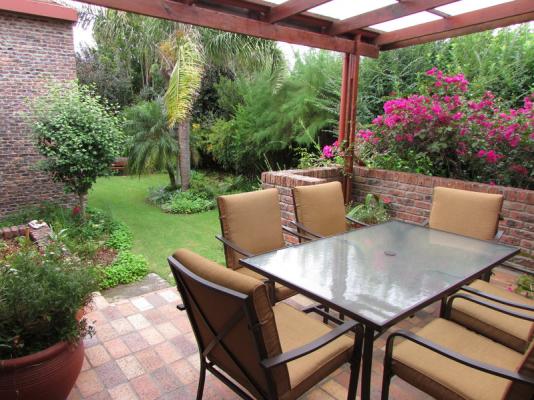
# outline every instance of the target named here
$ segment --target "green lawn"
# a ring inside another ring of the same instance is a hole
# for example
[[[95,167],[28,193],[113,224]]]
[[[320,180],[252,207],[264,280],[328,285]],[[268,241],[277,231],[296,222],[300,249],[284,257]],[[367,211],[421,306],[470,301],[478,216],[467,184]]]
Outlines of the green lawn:
[[[119,176],[99,179],[89,194],[88,205],[108,211],[117,219],[127,224],[132,229],[134,240],[134,252],[144,255],[148,259],[150,270],[169,280],[169,268],[165,259],[177,248],[184,247],[192,250],[208,258],[221,263],[225,261],[221,244],[213,236],[220,232],[220,228],[217,210],[191,215],[177,215],[164,213],[159,209],[145,202],[148,188],[152,186],[161,186],[167,184],[167,176],[162,174],[140,177]]]

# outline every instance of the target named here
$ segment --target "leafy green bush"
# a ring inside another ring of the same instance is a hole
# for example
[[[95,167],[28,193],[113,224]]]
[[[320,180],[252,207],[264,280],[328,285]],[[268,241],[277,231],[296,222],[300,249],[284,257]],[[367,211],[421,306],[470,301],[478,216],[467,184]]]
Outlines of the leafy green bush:
[[[413,150],[409,150],[404,154],[404,158],[393,152],[388,152],[375,154],[371,153],[366,157],[361,157],[366,160],[366,165],[371,168],[373,168],[409,172],[413,172],[428,175],[432,175],[433,169],[433,164],[431,159],[427,154],[421,153],[417,153]]]
[[[388,221],[390,217],[387,204],[389,204],[390,200],[386,198],[382,198],[377,195],[370,193],[366,195],[364,203],[357,205],[350,210],[348,214],[350,217],[367,224],[376,224]]]
[[[85,197],[98,176],[110,174],[110,165],[119,153],[119,148],[123,138],[118,118],[109,105],[102,99],[94,95],[91,89],[80,85],[75,81],[68,84],[51,86],[48,92],[34,101],[29,117],[34,134],[36,146],[40,154],[45,157],[40,167],[51,175],[52,179],[63,184],[66,192],[76,194],[82,217],[85,217]]]
[[[162,208],[165,212],[181,214],[192,214],[207,211],[215,207],[215,198],[221,195],[255,190],[256,186],[253,181],[242,176],[237,176],[212,172],[208,173],[197,171],[193,171],[189,191],[173,190],[168,187],[162,187],[150,188],[147,198],[148,202]]]
[[[102,278],[100,282],[100,288],[105,289],[122,284],[126,284],[141,280],[148,272],[148,268],[146,259],[143,256],[134,254],[128,250],[122,250],[119,254],[117,258],[113,264],[103,269],[102,270]]]
[[[105,244],[108,247],[118,250],[129,250],[132,248],[133,240],[133,236],[129,228],[125,224],[120,222],[116,222]]]
[[[40,254],[32,243],[28,243],[17,253],[5,259],[0,259],[0,359],[10,359],[34,353],[49,347],[61,341],[76,343],[87,334],[92,332],[83,318],[80,322],[76,318],[76,313],[90,303],[93,291],[98,289],[96,271],[75,257],[65,256],[58,246],[50,246],[44,254]]]
[[[169,202],[163,204],[161,208],[166,212],[178,214],[192,214],[207,211],[214,208],[215,204],[214,200],[208,200],[203,196],[193,192],[187,191],[189,192],[177,192]]]

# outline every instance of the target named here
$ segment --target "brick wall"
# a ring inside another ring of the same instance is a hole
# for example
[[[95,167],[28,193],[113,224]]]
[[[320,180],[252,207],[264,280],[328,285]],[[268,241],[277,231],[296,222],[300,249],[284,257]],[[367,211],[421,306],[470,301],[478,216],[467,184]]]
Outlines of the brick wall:
[[[277,188],[279,192],[280,203],[282,218],[283,225],[290,227],[290,221],[295,221],[295,217],[293,201],[291,189],[296,186],[312,185],[334,181],[341,181],[341,169],[337,167],[324,167],[304,170],[295,170],[275,171],[263,172],[261,178],[263,189],[272,188]],[[285,239],[287,243],[298,243],[298,239],[291,235],[284,235]]]
[[[72,29],[72,21],[61,20],[8,12],[0,10],[0,217],[16,210],[25,205],[36,205],[46,201],[55,201],[65,204],[72,204],[74,197],[65,195],[62,186],[52,182],[47,175],[37,170],[37,163],[41,159],[31,141],[31,132],[23,118],[22,112],[27,109],[27,100],[43,92],[44,83],[53,80],[58,81],[73,80],[76,76]]]
[[[513,245],[521,248],[521,253],[508,262],[512,264],[534,269],[534,191],[524,190],[508,187],[498,186],[416,174],[355,167],[354,172],[353,197],[355,201],[362,202],[367,194],[371,193],[389,197],[392,201],[391,206],[393,218],[410,222],[421,223],[429,217],[432,200],[432,191],[434,186],[441,186],[487,193],[501,193],[504,197],[502,215],[503,219],[500,223],[499,227],[504,233],[501,239],[502,243]],[[286,226],[294,217],[293,200],[291,196],[291,188],[297,186],[315,184],[341,179],[341,168],[317,168],[319,169],[266,172],[262,174],[263,188],[276,187],[279,191],[283,222]],[[286,241],[290,243],[296,243],[295,237],[287,236]]]

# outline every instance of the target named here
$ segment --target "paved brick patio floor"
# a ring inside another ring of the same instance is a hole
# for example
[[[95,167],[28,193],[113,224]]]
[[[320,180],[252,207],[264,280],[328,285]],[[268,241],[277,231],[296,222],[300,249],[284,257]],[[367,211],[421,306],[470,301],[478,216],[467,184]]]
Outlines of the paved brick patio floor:
[[[85,340],[85,358],[81,373],[68,400],[101,400],[108,399],[121,400],[140,399],[144,400],[163,399],[186,400],[195,398],[199,372],[199,360],[195,339],[185,312],[177,311],[176,306],[180,299],[176,289],[171,287],[143,295],[111,303],[100,295],[95,297],[92,311],[86,317],[93,322],[97,332],[96,336]],[[339,369],[302,397],[307,400],[346,399],[349,376],[348,366]],[[379,399],[386,334],[375,341],[372,386],[372,399]],[[208,372],[205,385],[204,399],[239,399],[234,393]],[[398,324],[394,328],[416,330],[438,315],[439,305],[435,304]],[[428,399],[428,396],[400,380],[393,378],[390,399]],[[507,273],[497,272],[492,281],[507,287],[515,278]],[[290,301],[298,307],[310,304],[309,300],[301,296],[296,296]]]

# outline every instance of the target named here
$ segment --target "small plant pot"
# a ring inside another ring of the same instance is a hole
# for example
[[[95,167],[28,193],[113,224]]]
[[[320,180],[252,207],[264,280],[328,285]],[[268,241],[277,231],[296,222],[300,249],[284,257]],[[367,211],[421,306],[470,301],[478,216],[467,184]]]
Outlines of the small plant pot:
[[[82,367],[84,352],[83,342],[81,340],[76,346],[66,342],[60,342],[48,348],[37,353],[9,360],[0,360],[0,400],[65,400],[68,396],[74,385]]]

